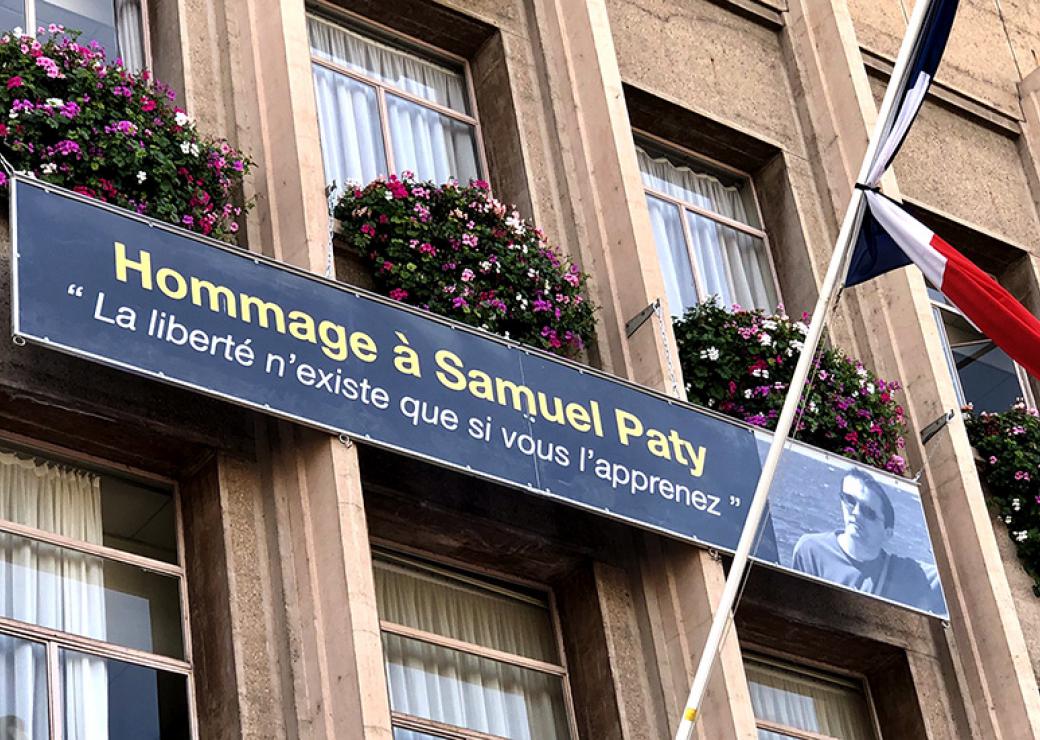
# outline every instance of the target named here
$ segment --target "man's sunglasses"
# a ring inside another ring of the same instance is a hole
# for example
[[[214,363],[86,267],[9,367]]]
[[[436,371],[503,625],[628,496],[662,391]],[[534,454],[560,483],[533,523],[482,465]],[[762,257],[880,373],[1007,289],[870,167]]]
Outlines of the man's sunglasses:
[[[843,491],[841,494],[841,501],[851,510],[855,509],[858,505],[860,514],[868,521],[876,521],[880,518],[878,512],[868,505],[864,504],[861,500]]]

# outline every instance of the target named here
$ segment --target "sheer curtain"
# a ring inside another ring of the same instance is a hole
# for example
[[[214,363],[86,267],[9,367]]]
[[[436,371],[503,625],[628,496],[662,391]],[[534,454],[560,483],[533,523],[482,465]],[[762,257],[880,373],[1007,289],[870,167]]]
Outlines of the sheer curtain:
[[[116,0],[115,5],[116,34],[118,41],[120,54],[127,69],[134,71],[139,71],[144,68],[145,64],[140,0]]]
[[[718,295],[724,305],[738,304],[747,307],[776,308],[777,299],[765,245],[761,239],[687,210],[685,216],[692,243],[691,247],[707,295]],[[660,193],[744,224],[753,225],[757,222],[749,213],[740,188],[725,185],[713,176],[675,165],[663,157],[655,158],[637,145],[637,155],[645,186]],[[677,315],[690,306],[692,277],[682,224],[675,221],[678,208],[664,209],[665,202],[648,195],[652,225],[659,255],[668,255],[671,259],[662,262],[671,311]]]
[[[0,534],[0,614],[25,622],[100,639],[106,639],[102,559],[7,534]],[[93,474],[0,452],[0,518],[90,543],[102,544],[100,480]],[[70,740],[90,740],[107,736],[107,679],[103,659],[82,655],[65,666],[66,737]],[[42,666],[29,659],[28,646],[15,645],[0,654],[0,700],[5,714],[15,714],[26,724],[26,737],[36,737],[38,726],[46,736],[47,718],[46,676]]]
[[[314,73],[326,178],[341,188],[348,181],[367,182],[388,170],[377,95],[374,87],[315,64]],[[312,52],[316,57],[355,71],[412,95],[461,113],[469,113],[465,79],[462,74],[309,15],[308,27]],[[386,96],[387,120],[396,172],[410,170],[421,178],[443,182],[453,177],[463,181],[479,176],[474,128],[469,125],[388,92]]]
[[[560,678],[547,674],[384,632],[384,647],[391,703],[395,711],[519,740],[550,740],[569,737]],[[445,577],[377,561],[375,573],[380,616],[385,620],[501,651],[554,663],[558,661],[547,608]],[[394,737],[409,740],[423,736],[398,729]]]
[[[757,719],[769,720],[793,728],[821,734],[845,740],[877,740],[862,693],[850,687],[757,662],[748,661],[745,666],[755,715]],[[772,740],[787,736],[759,729],[759,740]]]

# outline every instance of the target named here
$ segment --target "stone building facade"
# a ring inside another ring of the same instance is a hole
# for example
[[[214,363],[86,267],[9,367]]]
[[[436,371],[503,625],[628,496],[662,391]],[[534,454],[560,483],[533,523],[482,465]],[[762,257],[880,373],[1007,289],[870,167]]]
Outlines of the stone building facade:
[[[175,581],[126,586],[153,606],[152,643],[110,656],[176,676],[151,698],[162,737],[337,738],[664,738],[673,735],[725,575],[726,561],[704,550],[437,467],[37,348],[8,345],[0,351],[0,439],[19,455],[99,472],[108,535],[139,543],[120,562]],[[708,175],[742,192],[749,220],[722,213],[767,249],[764,274],[791,314],[812,308],[910,10],[908,0],[255,0],[146,0],[140,26],[150,67],[177,89],[201,128],[251,154],[257,164],[244,195],[258,199],[244,231],[243,246],[293,266],[365,285],[349,255],[331,243],[325,172],[329,165],[328,105],[314,81],[328,60],[315,41],[315,22],[455,72],[466,101],[428,108],[456,122],[475,145],[471,165],[591,274],[591,297],[600,308],[590,363],[612,374],[667,393],[682,394],[670,325],[649,323],[628,337],[624,324],[657,298],[675,303],[676,277],[663,268],[642,171],[647,158]],[[911,268],[845,292],[829,329],[832,341],[905,387],[910,468],[921,475],[924,506],[950,608],[948,623],[768,570],[754,569],[711,682],[698,737],[1028,738],[1040,736],[1040,606],[1003,530],[987,509],[964,427],[957,419],[923,446],[918,432],[971,393],[948,366],[949,332],[923,278]],[[884,187],[991,272],[1035,313],[1040,303],[1040,6],[1029,0],[964,0],[938,80]],[[393,593],[427,588],[430,600],[533,632],[532,644],[417,626],[395,610]],[[465,666],[465,682],[493,718],[449,711],[425,695],[436,682],[399,677],[405,693],[387,692],[410,641],[423,643],[428,674],[440,663]],[[43,635],[3,617],[2,639],[38,640],[49,651],[98,646],[60,634]],[[424,104],[362,67],[351,84],[389,105]],[[788,711],[800,701],[822,716],[814,730]],[[110,687],[109,728],[122,705]],[[76,546],[54,535],[51,546]]]

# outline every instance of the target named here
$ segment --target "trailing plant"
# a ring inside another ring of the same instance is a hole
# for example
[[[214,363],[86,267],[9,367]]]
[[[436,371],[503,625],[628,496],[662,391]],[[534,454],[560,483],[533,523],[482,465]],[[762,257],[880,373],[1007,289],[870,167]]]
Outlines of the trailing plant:
[[[453,181],[442,185],[418,180],[408,173],[376,180],[363,187],[348,187],[334,208],[334,215],[342,222],[345,241],[366,261],[379,291],[392,298],[560,355],[579,352],[594,332],[594,309],[585,296],[587,276],[546,241],[543,233],[523,219],[516,209],[492,197],[486,182],[476,180],[466,186]]]
[[[0,151],[15,169],[31,176],[151,217],[221,239],[230,239],[239,227],[238,219],[251,204],[236,205],[233,199],[252,163],[224,141],[201,137],[184,111],[174,105],[175,93],[148,72],[131,73],[118,60],[107,62],[103,48],[93,41],[81,45],[78,33],[53,24],[34,36],[16,31],[0,35],[0,110],[6,113],[0,121]],[[0,171],[0,185],[6,184],[7,175]]]
[[[970,441],[981,457],[979,464],[980,476],[987,486],[990,499],[997,506],[1026,571],[1035,579],[1034,592],[1040,595],[1040,412],[1020,401],[1007,411],[999,413],[985,412],[974,414],[970,406],[964,408],[964,419]]]
[[[689,400],[759,427],[774,429],[805,337],[809,315],[803,314],[800,321],[792,321],[783,311],[771,315],[759,310],[725,309],[714,300],[693,307],[673,325]],[[893,396],[900,384],[879,379],[859,362],[847,358],[841,350],[822,348],[815,357],[810,389],[800,408],[794,438],[835,453],[899,474],[905,473],[904,444],[904,411]]]

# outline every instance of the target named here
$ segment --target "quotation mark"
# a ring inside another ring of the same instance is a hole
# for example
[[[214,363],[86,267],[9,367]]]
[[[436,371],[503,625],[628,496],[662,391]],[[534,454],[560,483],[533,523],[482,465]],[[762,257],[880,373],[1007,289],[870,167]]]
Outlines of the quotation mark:
[[[729,504],[734,507],[740,507],[741,503],[741,498],[734,496],[729,496]]]
[[[76,298],[82,297],[83,293],[83,286],[72,283],[68,285],[67,291],[68,296],[78,297]]]

